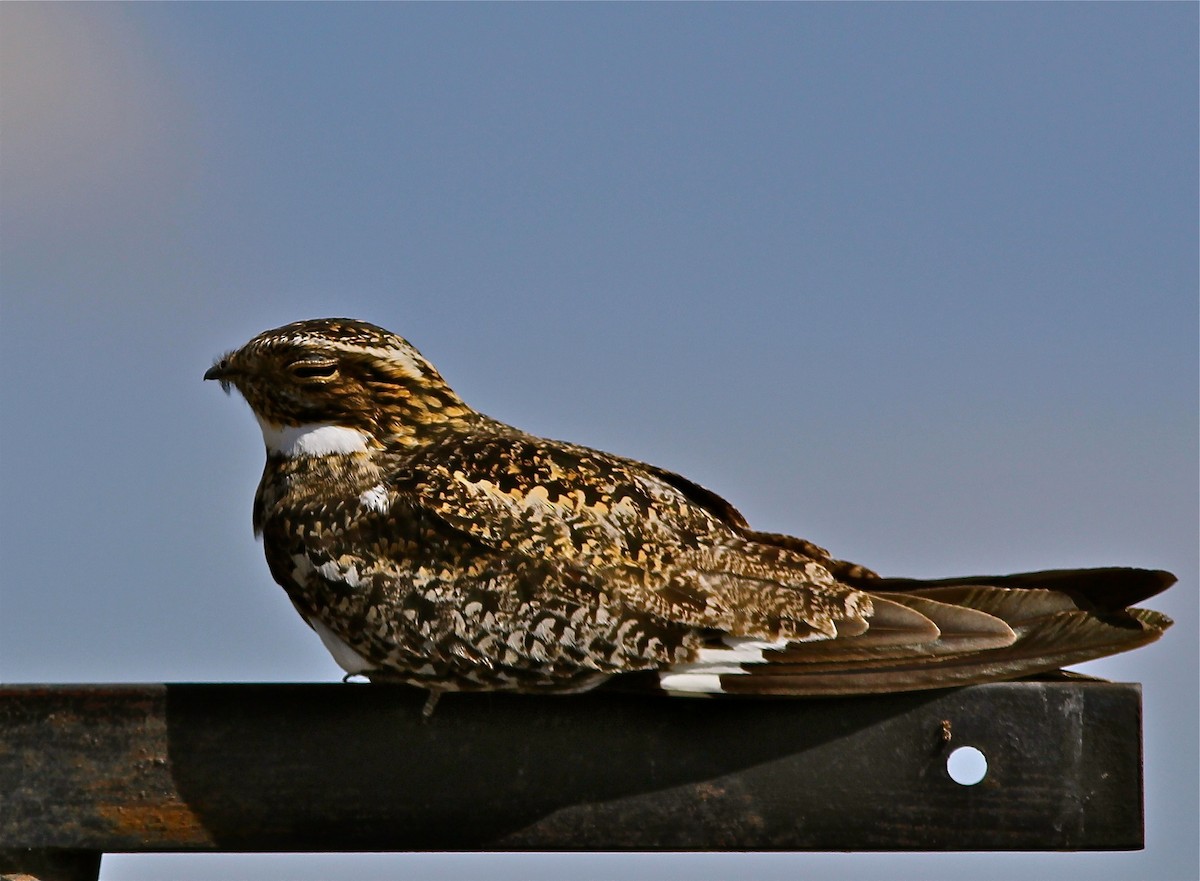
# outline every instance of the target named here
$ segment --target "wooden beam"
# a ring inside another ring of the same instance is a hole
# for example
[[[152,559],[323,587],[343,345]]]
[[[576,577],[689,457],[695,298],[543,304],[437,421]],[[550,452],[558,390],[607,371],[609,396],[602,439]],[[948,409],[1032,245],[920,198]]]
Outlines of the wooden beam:
[[[0,687],[0,847],[7,858],[27,847],[40,853],[137,851],[668,850],[1115,850],[1142,848],[1140,691],[1137,685],[1064,681],[1010,683],[905,695],[823,700],[686,699],[601,693],[576,696],[446,695],[429,721],[420,717],[425,695],[405,688],[367,685],[73,685]],[[967,744],[984,752],[989,773],[975,786],[955,784],[946,771],[948,753]]]
[[[94,851],[47,850],[22,849],[0,850],[0,881],[94,881],[98,880],[102,853]]]

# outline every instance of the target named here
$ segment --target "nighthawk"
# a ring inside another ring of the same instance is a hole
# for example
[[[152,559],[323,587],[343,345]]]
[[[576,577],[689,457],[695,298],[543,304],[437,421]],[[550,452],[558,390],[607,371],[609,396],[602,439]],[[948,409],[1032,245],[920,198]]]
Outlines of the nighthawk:
[[[409,342],[374,325],[347,318],[301,321],[264,332],[218,360],[204,375],[242,393],[261,426],[268,458],[252,509],[271,573],[346,673],[444,691],[580,692],[609,681],[681,694],[843,695],[944,687],[1022,677],[1141,646],[1155,640],[1172,622],[1157,612],[1130,607],[1176,581],[1168,572],[1121,567],[923,581],[880,576],[800,538],[755,531],[725,499],[669,470],[581,446],[536,437],[474,411]]]

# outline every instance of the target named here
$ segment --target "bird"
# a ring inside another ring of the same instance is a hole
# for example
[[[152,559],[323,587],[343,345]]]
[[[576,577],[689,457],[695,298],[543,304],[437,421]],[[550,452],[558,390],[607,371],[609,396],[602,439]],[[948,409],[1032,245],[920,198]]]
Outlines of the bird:
[[[754,530],[725,498],[670,470],[576,444],[534,436],[474,410],[454,392],[434,366],[404,338],[362,320],[331,318],[294,322],[262,333],[217,359],[203,376],[241,394],[261,426],[267,461],[253,501],[253,519],[272,576],[348,677],[412,685],[428,691],[427,714],[443,692],[491,691],[574,694],[602,686],[686,696],[763,695],[806,697],[876,694],[952,687],[1029,677],[1152,643],[1173,623],[1166,615],[1133,606],[1176,582],[1171,572],[1118,566],[923,580],[883,576],[798,537]]]

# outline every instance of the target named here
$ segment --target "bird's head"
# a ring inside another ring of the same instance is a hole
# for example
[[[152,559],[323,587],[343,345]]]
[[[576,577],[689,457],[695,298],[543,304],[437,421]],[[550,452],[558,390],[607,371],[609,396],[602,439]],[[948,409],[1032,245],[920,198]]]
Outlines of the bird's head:
[[[321,455],[361,452],[395,443],[421,443],[422,435],[471,417],[472,412],[445,383],[435,368],[406,340],[372,324],[350,319],[320,319],[297,322],[259,334],[240,348],[219,358],[203,377],[218,381],[227,392],[233,386],[243,395],[261,425],[269,454],[288,456]]]

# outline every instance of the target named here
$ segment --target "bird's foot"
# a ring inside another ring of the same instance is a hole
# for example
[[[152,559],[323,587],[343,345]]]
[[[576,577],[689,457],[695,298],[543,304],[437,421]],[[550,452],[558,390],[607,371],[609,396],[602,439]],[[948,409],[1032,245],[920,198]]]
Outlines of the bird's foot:
[[[432,716],[441,697],[444,692],[440,689],[435,689],[431,688],[422,710],[422,720],[427,722]]]

